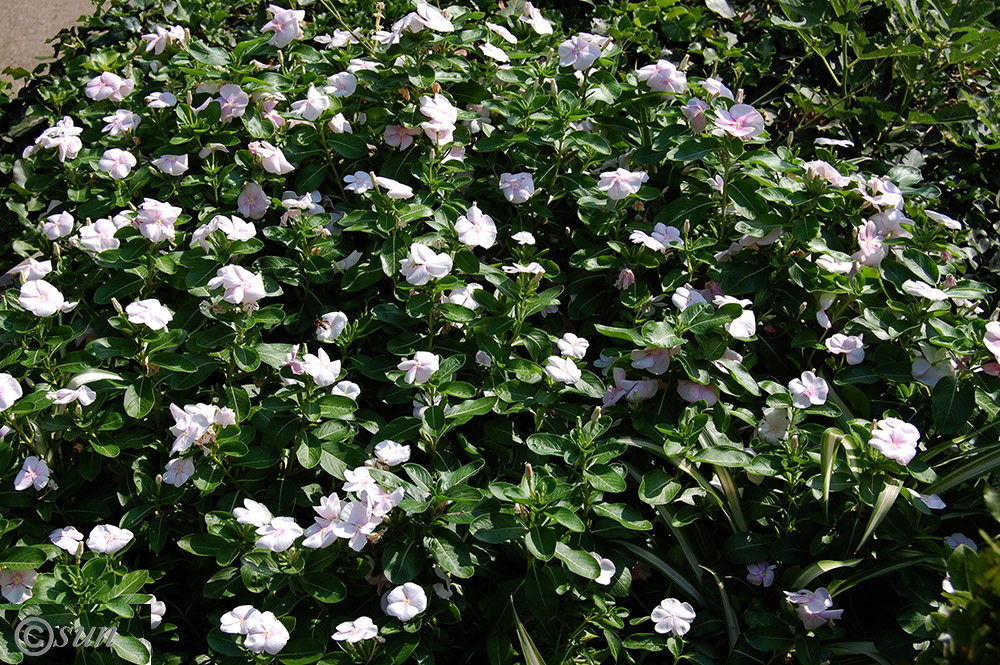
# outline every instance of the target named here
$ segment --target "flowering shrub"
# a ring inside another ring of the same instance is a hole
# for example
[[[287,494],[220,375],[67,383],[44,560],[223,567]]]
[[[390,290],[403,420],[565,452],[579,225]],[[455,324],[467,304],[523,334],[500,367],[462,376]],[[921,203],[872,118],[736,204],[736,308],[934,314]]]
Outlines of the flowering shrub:
[[[948,616],[941,581],[969,556],[989,518],[981,487],[997,466],[1000,324],[988,321],[994,289],[972,271],[975,254],[957,235],[963,211],[938,208],[939,188],[903,168],[876,174],[841,156],[839,141],[780,145],[762,109],[678,51],[653,58],[600,25],[565,33],[557,15],[521,1],[487,12],[427,4],[358,30],[331,4],[286,7],[234,2],[216,15],[179,2],[178,24],[130,19],[123,42],[81,54],[20,122],[21,151],[4,191],[21,262],[0,306],[0,506],[0,661],[20,663],[12,629],[24,616],[119,627],[111,649],[128,662],[404,663],[459,658],[476,662],[640,662],[659,650],[691,662],[900,662],[937,655],[936,627]]]

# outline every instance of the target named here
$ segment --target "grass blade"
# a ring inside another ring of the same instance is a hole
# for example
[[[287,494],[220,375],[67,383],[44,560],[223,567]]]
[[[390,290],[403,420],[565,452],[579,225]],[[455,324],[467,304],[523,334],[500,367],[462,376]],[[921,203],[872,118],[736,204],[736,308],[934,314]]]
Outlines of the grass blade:
[[[516,630],[522,653],[527,665],[545,665],[543,658],[530,637],[520,619],[515,606],[513,598],[511,595],[511,607],[514,615]]]
[[[668,578],[678,587],[693,601],[702,606],[706,606],[705,598],[700,591],[677,570],[663,559],[647,549],[626,541],[615,540],[614,542],[633,552],[637,557],[648,565]]]
[[[823,484],[823,492],[824,514],[826,519],[829,520],[829,498],[831,479],[836,460],[837,452],[839,444],[843,437],[843,433],[839,430],[835,428],[829,428],[824,432],[821,444],[821,465]]]
[[[875,504],[873,512],[863,536],[855,551],[855,554],[862,547],[888,513],[899,494],[902,488],[902,481],[896,479],[892,479],[887,481],[885,486],[877,498]]]
[[[814,563],[804,569],[795,580],[792,584],[790,588],[794,590],[805,588],[815,579],[826,572],[840,568],[857,566],[863,559],[859,558],[858,559],[842,560],[825,560]]]

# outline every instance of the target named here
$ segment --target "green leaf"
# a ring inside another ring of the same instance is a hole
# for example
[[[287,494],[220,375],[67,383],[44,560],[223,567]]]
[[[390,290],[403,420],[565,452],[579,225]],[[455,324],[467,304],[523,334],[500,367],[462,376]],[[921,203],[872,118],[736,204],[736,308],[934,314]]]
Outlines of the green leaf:
[[[528,551],[537,558],[543,561],[548,561],[554,556],[557,538],[554,530],[547,527],[536,527],[529,530],[526,536],[525,541]]]
[[[335,575],[331,573],[317,572],[313,572],[303,577],[302,588],[305,592],[322,602],[328,604],[334,604],[343,600],[346,596],[346,588],[343,582]]]
[[[546,513],[557,522],[571,531],[581,533],[586,529],[582,519],[569,509],[561,507],[547,509]]]
[[[693,451],[689,458],[693,461],[707,463],[723,467],[746,467],[752,462],[753,456],[739,448],[728,446],[713,446],[706,448]]]
[[[227,67],[230,63],[230,59],[228,54],[224,49],[209,46],[200,40],[192,39],[187,45],[187,50],[194,59],[206,65],[221,67]]]
[[[394,585],[400,585],[413,580],[422,569],[425,557],[420,550],[420,543],[415,539],[409,539],[401,543],[391,543],[383,550],[382,564],[386,578]]]
[[[511,597],[512,610],[514,615],[516,630],[522,653],[522,657],[525,659],[526,665],[545,665],[543,658],[526,630],[518,615],[516,608],[513,603],[513,597]]]
[[[5,567],[14,570],[19,570],[36,569],[44,564],[47,559],[45,552],[42,548],[31,546],[15,546],[4,551],[0,556],[0,567]]]
[[[899,494],[902,488],[902,481],[895,479],[889,479],[877,498],[874,505],[874,509],[862,538],[855,551],[857,553],[888,513]]]
[[[521,522],[512,515],[503,513],[481,515],[474,520],[470,527],[470,532],[473,537],[484,542],[495,544],[518,538],[525,533],[526,529]]]
[[[962,382],[951,376],[942,376],[932,391],[932,410],[934,423],[941,434],[952,434],[958,432],[969,420],[975,408],[975,387],[970,383]]]
[[[475,571],[470,550],[456,533],[448,529],[439,528],[424,540],[425,548],[430,552],[434,559],[445,571],[459,578],[471,578]]]
[[[598,503],[593,505],[593,511],[597,514],[611,519],[632,530],[652,530],[652,525],[648,520],[644,519],[638,511],[633,507],[629,505],[620,503]]]
[[[575,549],[566,544],[558,541],[555,546],[555,556],[561,560],[569,570],[588,579],[593,580],[600,576],[601,572],[598,562],[587,552]]]
[[[616,493],[623,492],[627,486],[623,475],[614,468],[603,464],[595,464],[585,471],[584,476],[594,488],[603,491]]]
[[[663,470],[657,469],[644,474],[640,484],[638,493],[641,500],[646,503],[654,506],[667,504],[671,501],[680,493],[682,486]]]
[[[126,414],[133,418],[138,419],[142,418],[149,413],[155,403],[155,399],[152,382],[147,377],[140,377],[136,382],[128,387],[124,395],[124,407]]]
[[[199,367],[194,361],[183,355],[175,353],[165,352],[157,352],[150,355],[149,360],[149,364],[170,370],[185,373],[192,373],[197,371]]]
[[[813,563],[804,569],[796,578],[789,588],[798,589],[806,588],[813,580],[829,571],[841,568],[852,568],[864,560],[860,559],[840,560],[824,560]]]
[[[111,642],[111,650],[120,658],[128,662],[137,665],[145,665],[151,661],[151,653],[144,643],[137,638],[124,636],[116,633]]]
[[[347,133],[328,135],[327,142],[332,149],[342,156],[348,159],[359,159],[368,156],[368,150],[367,143],[361,136]]]
[[[302,638],[289,641],[281,650],[278,655],[278,660],[285,665],[308,665],[321,659],[325,653],[326,649],[326,642],[317,639],[309,638]]]
[[[828,515],[830,485],[838,447],[843,435],[841,431],[834,428],[828,428],[823,435],[820,452],[821,456],[821,470],[823,482],[823,498],[825,515]]]
[[[682,140],[679,144],[668,153],[668,158],[676,161],[685,162],[689,162],[699,160],[709,155],[722,149],[722,145],[720,141],[714,138],[687,138]]]

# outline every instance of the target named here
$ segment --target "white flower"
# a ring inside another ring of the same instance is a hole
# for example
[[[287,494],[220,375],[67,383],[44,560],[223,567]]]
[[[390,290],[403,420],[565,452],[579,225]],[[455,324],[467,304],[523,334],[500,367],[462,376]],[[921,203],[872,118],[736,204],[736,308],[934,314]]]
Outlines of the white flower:
[[[190,459],[176,458],[169,460],[162,475],[163,482],[179,487],[189,480],[196,470],[194,464]]]
[[[160,109],[175,106],[177,102],[177,99],[175,95],[166,91],[161,92],[154,92],[146,96],[145,99],[149,108]]]
[[[913,425],[897,418],[890,417],[878,421],[869,441],[869,445],[880,452],[889,459],[893,459],[901,464],[906,465],[915,457],[920,436],[919,430]]]
[[[156,299],[146,299],[133,302],[124,309],[131,323],[147,325],[151,330],[166,330],[168,323],[172,320],[173,316],[171,312]]]
[[[291,517],[275,517],[267,524],[256,529],[256,533],[261,537],[255,542],[255,547],[270,550],[274,552],[281,552],[289,549],[297,538],[303,535],[303,530]]]
[[[849,336],[839,333],[833,335],[825,341],[825,345],[830,352],[834,354],[845,354],[847,363],[851,365],[856,365],[861,363],[865,357],[865,352],[863,338],[859,335]]]
[[[666,349],[647,347],[643,349],[637,349],[630,352],[630,356],[631,366],[636,369],[643,369],[655,375],[662,375],[669,369],[672,353],[672,349]]]
[[[152,242],[160,242],[164,240],[174,241],[175,235],[175,223],[182,212],[181,208],[157,200],[146,198],[139,207],[139,211],[135,217],[135,222],[139,227],[140,233]]]
[[[355,92],[357,84],[357,77],[353,74],[349,72],[342,72],[328,77],[327,84],[324,88],[324,92],[338,98],[351,96]],[[327,100],[327,106],[329,106],[329,100]]]
[[[72,555],[77,554],[81,549],[81,545],[84,535],[71,525],[63,528],[54,530],[49,534],[49,539],[51,543]]]
[[[599,565],[602,573],[594,580],[596,584],[606,586],[610,584],[616,572],[616,568],[613,562],[609,559],[604,558],[595,552],[590,552],[591,555]]]
[[[758,586],[769,587],[773,582],[775,577],[774,572],[778,566],[772,564],[768,564],[767,559],[754,563],[747,564],[748,573],[746,577],[751,584]]]
[[[819,588],[814,593],[804,589],[797,592],[791,592],[785,591],[788,600],[797,605],[796,613],[807,630],[813,630],[825,624],[832,624],[834,620],[841,618],[843,610],[832,610],[833,602],[827,588]]]
[[[88,386],[84,385],[74,389],[66,388],[48,392],[45,397],[52,400],[54,404],[68,404],[77,401],[84,406],[92,404],[96,399],[96,392]]]
[[[37,490],[42,490],[48,485],[50,471],[45,461],[33,456],[29,456],[25,460],[21,469],[15,478],[14,483],[15,490],[22,491],[33,486]]]
[[[607,39],[603,37],[587,33],[580,33],[561,43],[558,48],[560,66],[571,66],[578,71],[588,70],[602,54],[602,46]]]
[[[550,356],[547,360],[547,364],[544,370],[546,374],[554,380],[558,381],[571,385],[579,381],[582,377],[582,373],[571,357]]]
[[[649,177],[647,173],[641,171],[631,172],[623,168],[619,168],[614,171],[601,173],[599,182],[598,189],[607,193],[611,200],[621,200],[626,198],[630,195],[638,193],[643,183],[647,181]]]
[[[250,605],[243,605],[237,607],[221,616],[220,621],[220,631],[224,633],[233,634],[247,634],[250,620],[260,612]]]
[[[488,29],[498,35],[510,44],[516,44],[519,42],[512,32],[505,27],[486,21],[485,24]]]
[[[681,93],[687,91],[687,76],[672,63],[666,60],[658,60],[655,64],[647,65],[637,70],[637,78],[641,81],[646,81],[651,91],[658,92],[664,92]]]
[[[115,553],[125,547],[133,538],[133,534],[130,530],[122,529],[112,525],[104,525],[95,526],[89,534],[86,547],[95,552],[107,554]]]
[[[217,270],[217,275],[208,282],[208,288],[214,290],[223,287],[224,291],[223,300],[235,304],[252,304],[267,294],[263,282],[262,275],[258,273],[252,273],[238,265],[227,265]]]
[[[448,303],[460,305],[468,309],[473,310],[478,309],[479,305],[474,296],[475,291],[483,289],[481,285],[475,283],[471,283],[462,288],[453,290],[443,299]]]
[[[386,439],[376,444],[374,450],[376,457],[382,462],[388,466],[395,466],[409,461],[411,454],[410,446],[400,444],[394,441]]]
[[[302,117],[306,120],[311,121],[316,121],[324,111],[330,108],[331,103],[329,97],[319,92],[314,85],[310,84],[307,94],[306,99],[294,102],[291,106],[291,112]]]
[[[44,235],[50,240],[54,240],[69,235],[72,231],[74,220],[72,216],[67,212],[64,211],[58,214],[50,215],[42,225],[41,230]]]
[[[304,10],[295,10],[287,9],[274,5],[269,5],[267,11],[272,16],[271,20],[262,26],[260,32],[274,31],[274,34],[267,43],[281,49],[296,39],[301,39],[303,35],[302,26],[305,15]]]
[[[758,423],[757,428],[758,434],[763,441],[771,443],[777,443],[787,438],[788,430],[790,423],[790,419],[787,410],[769,407],[765,407],[763,411],[763,419]]]
[[[525,231],[514,233],[510,238],[521,245],[535,245],[536,243],[535,237],[529,232]]]
[[[106,116],[102,119],[108,123],[101,131],[108,133],[112,137],[121,135],[134,130],[141,123],[141,117],[126,109],[117,109],[113,115]]]
[[[51,316],[64,309],[66,305],[65,298],[57,288],[45,280],[39,279],[24,283],[20,288],[18,301],[20,305],[38,317],[46,317]]]
[[[452,269],[453,265],[452,257],[446,253],[436,253],[429,247],[420,243],[412,243],[408,257],[400,261],[402,272],[408,283],[419,286],[426,284],[433,279],[440,279],[448,275]]]
[[[188,169],[188,155],[176,155],[168,154],[152,160],[152,164],[163,173],[172,176],[182,176]]]
[[[458,218],[455,223],[455,228],[459,241],[469,247],[479,246],[485,249],[492,247],[495,243],[497,235],[497,228],[492,218],[481,210],[474,204],[466,213]]]
[[[352,127],[346,117],[341,113],[337,113],[331,118],[327,124],[328,129],[332,132],[339,134],[346,133],[350,134],[353,133]]]
[[[943,540],[953,550],[963,545],[970,548],[975,552],[978,552],[978,548],[974,541],[973,541],[962,533],[954,533]]]
[[[405,373],[404,380],[407,384],[422,384],[427,382],[439,368],[440,364],[440,358],[438,355],[424,351],[419,351],[414,354],[413,358],[401,361],[396,367]]]
[[[945,214],[930,210],[925,210],[925,213],[929,219],[942,225],[951,230],[962,230],[962,223],[954,219]]]
[[[359,385],[353,382],[344,380],[346,381],[341,381],[332,386],[331,391],[331,395],[343,396],[356,401],[361,393],[361,389]]]
[[[38,574],[33,570],[5,569],[0,570],[0,594],[11,603],[16,604],[21,604],[32,597],[33,593],[32,590]]]
[[[710,97],[716,97],[727,98],[733,101],[734,97],[732,91],[719,80],[714,78],[709,78],[701,83],[702,87]]]
[[[383,596],[381,603],[383,612],[404,622],[411,620],[427,608],[427,598],[423,588],[411,581],[390,591]]]
[[[94,101],[98,101],[109,98],[116,102],[120,102],[133,91],[135,83],[133,79],[129,78],[124,79],[111,72],[105,72],[91,79],[86,86],[85,91],[86,96]]]
[[[14,268],[10,272],[15,272],[20,274],[24,282],[40,279],[52,271],[52,264],[51,260],[39,261],[30,257]]]
[[[492,59],[502,62],[509,62],[509,57],[504,50],[490,43],[483,43],[478,45],[477,45],[483,54]]]
[[[267,524],[272,520],[272,515],[265,505],[250,499],[244,499],[244,508],[234,508],[233,513],[238,523],[251,525],[257,527],[262,527]]]
[[[671,298],[674,305],[683,311],[688,307],[697,303],[707,303],[706,298],[699,292],[688,287],[678,287],[675,291]]]
[[[336,631],[331,637],[337,641],[346,641],[349,643],[356,643],[363,640],[376,638],[378,631],[377,627],[368,616],[362,616],[354,621],[341,623],[336,626]]]
[[[283,175],[293,171],[295,167],[287,160],[281,149],[265,141],[255,141],[248,144],[248,149],[251,154],[260,158],[264,170],[270,173],[278,175]]]
[[[749,340],[756,334],[756,321],[754,311],[747,309],[752,303],[749,299],[739,299],[729,296],[715,296],[712,303],[717,307],[721,307],[728,304],[739,304],[743,309],[740,316],[726,324],[727,331],[734,339],[743,340]]]
[[[902,285],[902,289],[907,293],[914,296],[924,298],[936,302],[946,300],[948,297],[945,292],[920,281],[912,280],[905,280]]]
[[[529,172],[524,172],[513,174],[504,172],[501,176],[499,185],[502,193],[509,202],[516,204],[524,203],[536,192],[532,176]]]
[[[166,609],[165,603],[156,599],[155,595],[151,595],[151,599],[146,604],[150,604],[151,624],[150,629],[155,629],[162,623],[162,619],[165,613]]]
[[[801,378],[793,379],[789,382],[789,389],[792,395],[793,404],[798,408],[807,408],[813,405],[820,405],[825,404],[829,390],[829,384],[810,370],[802,373]]]
[[[343,180],[346,184],[345,190],[361,194],[373,188],[374,184],[370,175],[363,171],[357,171],[353,174],[344,176]]]
[[[553,34],[553,29],[552,24],[542,16],[541,12],[530,2],[525,2],[522,15],[519,18],[520,21],[528,23],[537,34],[544,35]]]
[[[583,359],[589,346],[589,342],[585,339],[578,336],[572,333],[567,332],[557,341],[557,345],[562,355],[578,359]]]
[[[641,230],[633,231],[630,235],[630,240],[636,244],[641,244],[655,251],[659,251],[665,253],[672,247],[683,245],[683,241],[679,230],[672,226],[667,226],[662,223],[657,223],[654,227],[652,234],[647,234]]]
[[[175,404],[171,403],[169,409],[175,421],[174,425],[169,430],[175,437],[170,453],[183,452],[209,432],[212,426],[216,413],[216,407],[204,404],[187,404],[182,409]]]
[[[316,336],[319,341],[331,342],[337,339],[342,333],[348,322],[347,316],[341,311],[325,313],[316,323]]]
[[[334,384],[341,371],[341,362],[338,360],[332,360],[324,349],[320,348],[316,354],[306,354],[303,359],[303,370],[312,377],[314,382],[320,386],[328,386]]]
[[[81,246],[91,251],[98,253],[109,250],[118,249],[121,242],[114,237],[118,229],[112,221],[105,218],[101,218],[88,225],[82,227],[79,231],[79,242]]]
[[[697,617],[690,603],[680,601],[674,598],[666,598],[651,612],[651,618],[654,623],[654,631],[663,634],[672,633],[678,636],[682,636],[690,630],[691,622]]]
[[[285,627],[271,611],[258,612],[248,619],[246,625],[246,637],[242,646],[255,653],[265,652],[273,656],[282,650],[289,640],[290,635]]]

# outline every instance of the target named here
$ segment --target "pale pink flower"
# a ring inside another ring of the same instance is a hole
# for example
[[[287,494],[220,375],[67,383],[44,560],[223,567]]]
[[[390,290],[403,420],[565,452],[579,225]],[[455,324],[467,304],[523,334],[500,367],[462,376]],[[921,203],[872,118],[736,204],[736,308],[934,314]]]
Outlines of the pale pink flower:
[[[417,3],[416,10],[416,14],[422,24],[429,29],[438,32],[450,32],[454,30],[454,26],[445,16],[440,10],[430,5],[425,0],[421,0]]]
[[[22,468],[16,476],[14,482],[14,486],[15,490],[21,491],[33,486],[37,490],[42,490],[48,485],[50,472],[46,462],[34,456],[28,456],[24,462]]]
[[[700,133],[706,128],[708,119],[705,112],[709,109],[708,104],[699,98],[690,98],[687,103],[680,109],[687,120],[691,129],[695,133]]]
[[[756,321],[754,312],[747,308],[753,303],[747,299],[739,299],[729,296],[721,295],[714,297],[713,304],[717,307],[721,307],[728,304],[738,304],[743,308],[741,314],[736,318],[725,325],[728,333],[735,339],[746,341],[752,338],[756,332]]]
[[[834,167],[825,161],[817,160],[807,162],[802,165],[806,170],[806,180],[822,180],[838,188],[842,188],[850,185],[851,179],[844,176]]]
[[[303,530],[291,517],[275,517],[267,524],[256,529],[256,534],[260,536],[256,542],[255,547],[276,552],[282,552],[290,548],[297,538],[303,535]]]
[[[341,98],[350,96],[356,91],[357,83],[357,78],[354,74],[345,71],[328,77],[327,84],[324,88],[324,92],[335,97]],[[327,103],[329,106],[329,99]]]
[[[468,247],[480,246],[486,250],[495,244],[497,233],[497,228],[492,218],[480,210],[477,206],[473,204],[464,215],[460,216],[455,223],[455,228],[459,241]]]
[[[523,172],[515,174],[506,173],[501,174],[499,186],[502,193],[509,202],[516,204],[524,203],[536,192],[532,176],[529,172]]]
[[[945,214],[930,210],[925,210],[925,213],[928,218],[942,225],[951,230],[960,230],[963,228],[961,223]]]
[[[74,219],[70,213],[64,211],[60,213],[48,216],[46,220],[41,227],[41,232],[50,240],[55,240],[62,237],[68,236],[72,231],[74,223]]]
[[[9,408],[19,399],[23,396],[23,389],[15,378],[11,375],[7,373],[0,373],[0,412],[4,411]],[[9,428],[0,437],[0,441],[10,431]]]
[[[641,81],[646,81],[651,91],[658,92],[664,92],[681,93],[687,91],[687,76],[672,63],[666,60],[658,60],[655,64],[647,65],[637,70],[637,78]]]
[[[162,475],[163,482],[179,487],[189,480],[195,471],[194,463],[189,459],[174,458],[169,460]]]
[[[398,148],[400,150],[404,150],[414,143],[414,136],[420,135],[421,131],[419,128],[408,128],[402,125],[387,125],[384,131],[384,139],[387,145]]]
[[[206,284],[211,291],[221,287],[225,290],[223,298],[226,302],[245,305],[253,303],[266,295],[261,273],[253,273],[238,265],[227,265],[217,270],[217,275]]]
[[[224,633],[233,634],[247,634],[250,620],[260,613],[250,605],[241,605],[224,614],[220,618],[220,631]]]
[[[112,179],[122,179],[128,176],[137,162],[136,157],[129,152],[117,148],[113,148],[105,151],[98,163],[98,167],[101,171],[109,174]]]
[[[651,618],[654,623],[654,629],[657,633],[664,634],[672,633],[680,637],[686,634],[690,629],[691,623],[696,617],[693,607],[689,603],[680,601],[674,598],[666,598],[651,612]]]
[[[593,557],[600,567],[601,573],[594,581],[597,585],[609,586],[616,572],[616,568],[613,562],[609,559],[604,558],[595,552],[590,552],[591,556]]]
[[[563,356],[579,359],[583,359],[590,344],[586,339],[579,337],[573,333],[567,332],[557,342],[557,346]]]
[[[863,265],[876,268],[887,255],[888,249],[883,244],[883,238],[878,232],[876,225],[869,220],[857,228],[857,238],[859,247],[859,251],[851,257]]]
[[[427,609],[427,597],[422,587],[411,582],[407,582],[401,586],[395,588],[385,594],[381,601],[382,610],[385,614],[396,618],[403,622],[409,621]]]
[[[846,358],[846,362],[850,365],[856,365],[861,363],[865,357],[865,352],[863,338],[859,335],[849,336],[839,333],[833,335],[825,341],[825,345],[830,352],[834,354],[845,354]]]
[[[475,291],[483,289],[481,285],[474,283],[470,283],[464,287],[452,290],[442,299],[446,302],[453,304],[457,304],[472,310],[478,309],[479,305],[474,296]],[[456,326],[461,324],[452,324]]]
[[[288,631],[272,612],[264,611],[255,614],[246,621],[246,637],[242,645],[250,651],[259,654],[265,652],[271,655],[279,653],[285,646],[289,640],[290,636]]]
[[[560,65],[566,67],[571,66],[578,71],[588,70],[602,54],[602,46],[609,39],[588,33],[580,33],[561,43],[558,48],[559,61]]]
[[[241,192],[237,200],[238,208],[240,214],[253,219],[259,219],[263,217],[270,205],[270,201],[259,184],[253,181],[249,181],[244,184]]]
[[[997,359],[1000,363],[1000,322],[996,321],[991,321],[985,325],[985,332],[983,340],[984,345]]]
[[[106,554],[114,553],[122,549],[132,541],[134,533],[127,529],[122,529],[112,525],[105,524],[94,527],[89,534],[87,542],[87,547],[95,552]]]
[[[536,241],[535,237],[529,232],[525,231],[523,231],[512,234],[511,239],[521,245],[535,245]]]
[[[625,268],[620,271],[615,283],[615,288],[621,290],[625,290],[635,283],[635,274],[631,269]]]
[[[327,313],[321,316],[316,323],[316,337],[319,341],[330,342],[335,341],[342,333],[348,322],[347,316],[342,312],[337,311]]]
[[[83,131],[83,127],[76,127],[72,118],[65,115],[55,126],[47,128],[35,141],[35,145],[51,149],[57,149],[60,162],[64,162],[68,159],[72,160],[76,158],[83,146],[82,142],[79,136]]]
[[[637,349],[630,352],[630,356],[631,366],[636,369],[645,370],[655,375],[663,375],[669,368],[673,350],[658,348],[647,347],[643,349]]]
[[[316,354],[306,354],[303,358],[302,364],[304,372],[310,375],[315,383],[320,386],[328,386],[335,383],[341,371],[341,364],[340,360],[332,360],[324,349],[320,348]]]
[[[123,78],[111,72],[105,72],[91,79],[86,86],[85,91],[86,96],[95,101],[109,99],[113,101],[120,102],[133,91],[135,83],[131,78]]]
[[[833,602],[827,588],[820,588],[813,592],[803,590],[796,592],[784,592],[789,601],[797,605],[796,613],[807,630],[814,630],[826,624],[832,625],[834,621],[841,618],[843,610],[832,610]]]
[[[430,281],[443,278],[451,272],[453,265],[453,258],[447,253],[436,253],[429,247],[420,243],[412,243],[408,257],[400,261],[402,272],[408,283],[419,286],[426,284]]]
[[[350,622],[342,622],[336,626],[336,631],[331,637],[336,641],[346,641],[349,643],[355,643],[369,639],[376,639],[378,632],[378,628],[370,618],[366,616],[362,616],[355,620]]]
[[[103,120],[108,123],[102,131],[113,137],[135,130],[141,121],[140,116],[126,109],[117,109],[114,114],[104,117]]]
[[[91,251],[99,253],[105,251],[119,248],[121,242],[114,237],[118,229],[111,220],[105,218],[101,218],[89,225],[82,227],[79,231],[79,242],[81,246]]]
[[[628,403],[635,403],[647,400],[654,396],[658,390],[660,385],[659,380],[651,379],[627,380],[624,368],[614,368],[613,373],[614,385],[609,387],[603,398],[603,407],[614,406],[623,397]]]
[[[897,418],[890,417],[878,421],[870,439],[869,444],[888,458],[906,466],[915,457],[920,436],[919,430],[913,425]]]
[[[256,227],[252,222],[248,222],[237,216],[216,215],[211,221],[209,225],[214,227],[214,229],[223,232],[227,239],[233,241],[246,241],[256,236]]]
[[[746,577],[751,584],[758,586],[769,587],[773,583],[777,566],[773,564],[769,564],[767,560],[763,560],[755,563],[747,564],[748,573]]]
[[[517,44],[518,41],[515,35],[505,27],[486,21],[485,24],[488,29],[498,35],[507,42],[511,44]]]
[[[251,154],[260,158],[264,170],[270,173],[278,175],[283,175],[294,170],[295,167],[287,160],[281,149],[265,141],[254,141],[249,144],[248,148]]]
[[[701,83],[701,86],[712,99],[718,97],[733,100],[734,98],[732,91],[719,80],[714,78],[709,78]]]
[[[971,548],[974,552],[978,552],[978,547],[976,543],[962,533],[954,533],[944,539],[945,544],[954,550],[961,546],[965,546]]]
[[[920,281],[912,280],[905,280],[902,285],[902,289],[908,294],[936,302],[946,300],[948,297],[945,292]]]
[[[654,227],[652,234],[647,234],[640,230],[633,231],[630,235],[630,241],[636,244],[641,244],[654,251],[659,251],[665,253],[672,247],[676,247],[683,244],[680,232],[677,228],[660,223],[657,223]]]
[[[716,129],[712,132],[721,135],[727,133],[745,141],[749,140],[761,134],[764,130],[764,117],[751,106],[744,104],[736,104],[727,111],[719,109],[715,111],[716,116],[715,121]]]
[[[549,356],[544,372],[553,380],[562,382],[571,385],[581,380],[583,374],[571,357]]]
[[[33,596],[32,590],[38,574],[33,570],[5,569],[0,570],[0,594],[9,602],[13,604],[22,604]]]
[[[146,198],[139,207],[139,211],[135,218],[135,222],[138,226],[141,234],[153,242],[159,242],[165,240],[175,240],[175,223],[182,212],[181,208],[152,199]]]
[[[351,501],[341,512],[340,517],[333,522],[334,533],[339,538],[348,539],[348,545],[353,551],[360,552],[368,541],[367,536],[371,534],[381,521],[380,517],[374,516],[367,502]]]
[[[177,98],[174,94],[167,91],[160,92],[153,92],[146,96],[145,99],[149,108],[159,109],[171,107],[175,106],[177,102]]]
[[[440,364],[440,356],[426,351],[419,351],[414,354],[413,359],[405,359],[398,364],[397,368],[405,373],[404,380],[407,384],[421,384],[425,383],[438,371]]]
[[[444,95],[437,93],[432,97],[423,95],[420,100],[420,112],[429,119],[420,125],[427,136],[438,145],[442,145],[451,142],[457,119],[457,110]]]
[[[241,89],[239,85],[235,84],[224,84],[218,90],[219,95],[215,100],[219,102],[221,109],[220,119],[227,122],[233,118],[240,117],[244,114],[249,103],[249,95]]]
[[[166,330],[168,323],[172,320],[173,316],[171,312],[156,299],[146,299],[133,302],[124,309],[129,321],[136,324],[144,324],[153,330]]]
[[[600,174],[598,189],[607,193],[611,200],[621,200],[626,198],[630,195],[638,193],[643,183],[649,180],[649,175],[643,171],[631,172],[623,168],[618,168],[617,170]]]
[[[331,118],[327,124],[327,128],[333,133],[338,134],[344,134],[342,133],[352,134],[353,130],[351,125],[343,113],[337,113]]]
[[[72,555],[77,554],[81,549],[81,544],[83,540],[83,534],[71,525],[63,528],[54,530],[49,534],[49,539],[51,543]]]
[[[291,112],[304,118],[309,121],[316,121],[324,111],[330,108],[330,98],[319,92],[311,83],[307,92],[306,99],[294,102],[291,107]]]
[[[283,48],[294,40],[303,38],[302,24],[304,23],[305,11],[285,9],[275,5],[268,5],[267,10],[272,19],[262,26],[261,32],[274,31],[273,35],[267,43],[278,48]]]
[[[541,12],[530,2],[525,2],[522,14],[519,18],[520,21],[528,23],[537,34],[544,35],[553,34],[553,29],[552,24],[542,16]]]
[[[813,405],[821,405],[825,403],[829,392],[829,384],[810,370],[802,373],[800,378],[792,379],[789,383],[789,391],[791,392],[793,404],[798,408],[807,408]]]
[[[487,42],[476,45],[484,55],[499,62],[504,63],[509,61],[509,57],[505,51],[501,48]]]
[[[43,278],[48,274],[52,272],[52,264],[51,260],[39,261],[30,257],[19,265],[12,269],[11,272],[20,274],[23,281],[27,282]]]
[[[678,382],[677,389],[678,394],[686,401],[693,404],[701,401],[705,401],[707,406],[711,407],[717,402],[720,394],[719,389],[713,385],[704,385],[688,380],[682,380]]]
[[[65,310],[67,306],[63,294],[54,286],[45,280],[39,279],[26,282],[21,286],[18,301],[20,305],[38,317],[48,317]]]
[[[152,160],[152,164],[163,173],[172,176],[182,176],[188,169],[188,155],[174,155],[168,154]]]
[[[380,461],[388,466],[395,466],[409,461],[411,454],[410,446],[406,445],[402,445],[392,440],[383,440],[376,444],[374,448],[375,455]]]
[[[240,507],[234,508],[232,512],[238,523],[250,525],[257,527],[262,527],[267,524],[272,520],[272,514],[263,504],[250,499],[244,499],[244,507]]]
[[[695,304],[708,302],[704,295],[689,287],[685,286],[677,288],[671,298],[674,305],[682,311],[688,307]]]
[[[53,401],[53,404],[68,404],[77,401],[84,406],[92,404],[96,399],[96,392],[88,386],[84,385],[74,389],[66,388],[48,392],[45,397]]]

